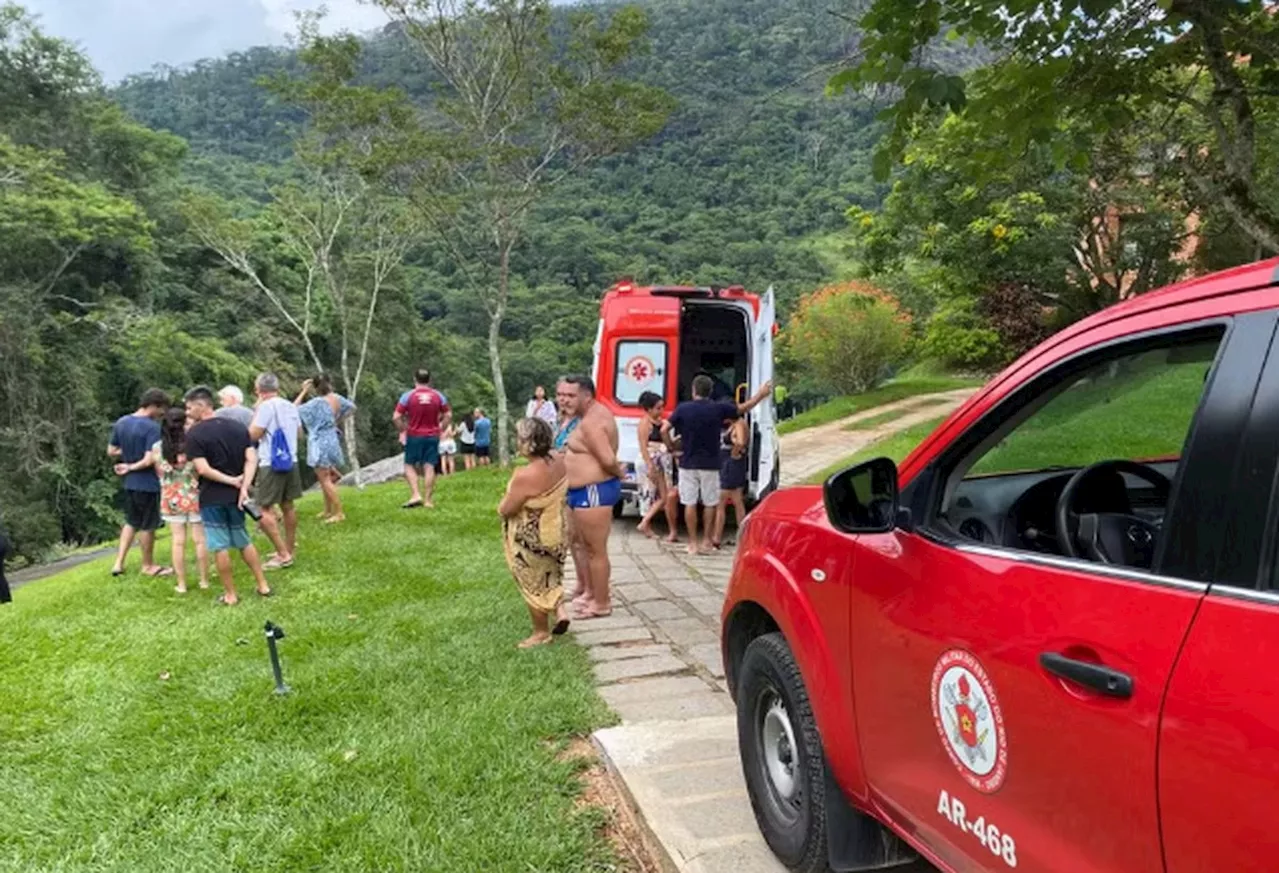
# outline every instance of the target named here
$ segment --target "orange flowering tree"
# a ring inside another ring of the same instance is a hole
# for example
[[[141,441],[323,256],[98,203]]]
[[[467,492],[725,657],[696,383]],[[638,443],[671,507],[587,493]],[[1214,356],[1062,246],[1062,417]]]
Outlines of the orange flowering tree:
[[[905,354],[909,343],[911,319],[892,295],[864,281],[848,281],[824,287],[803,298],[781,338],[783,351],[796,365],[841,393],[858,393],[874,387]]]

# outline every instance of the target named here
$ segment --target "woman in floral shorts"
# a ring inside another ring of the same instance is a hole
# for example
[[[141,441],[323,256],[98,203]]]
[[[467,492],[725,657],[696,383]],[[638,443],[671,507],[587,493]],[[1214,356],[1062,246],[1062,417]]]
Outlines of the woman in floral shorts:
[[[172,534],[171,560],[177,576],[176,593],[187,593],[185,555],[188,530],[195,545],[199,575],[199,588],[208,589],[208,557],[198,498],[198,478],[193,465],[184,455],[187,424],[185,409],[175,406],[166,413],[161,425],[161,440],[155,443],[152,450],[155,458],[155,466],[161,482],[161,517],[170,526]]]

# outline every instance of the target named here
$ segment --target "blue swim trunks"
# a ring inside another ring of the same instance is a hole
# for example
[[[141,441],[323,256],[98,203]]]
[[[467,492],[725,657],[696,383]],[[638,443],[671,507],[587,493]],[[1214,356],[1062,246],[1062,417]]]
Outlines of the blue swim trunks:
[[[200,506],[200,515],[204,526],[208,549],[212,554],[233,549],[242,550],[250,545],[251,541],[245,526],[245,512],[233,505]]]
[[[567,504],[572,509],[584,509],[606,507],[612,507],[620,500],[622,491],[621,480],[615,477],[605,481],[577,488],[569,489],[567,493]]]

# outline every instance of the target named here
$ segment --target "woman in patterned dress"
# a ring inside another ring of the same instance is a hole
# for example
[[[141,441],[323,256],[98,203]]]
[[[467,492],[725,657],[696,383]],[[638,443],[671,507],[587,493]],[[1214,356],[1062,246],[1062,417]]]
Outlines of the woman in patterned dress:
[[[337,485],[340,475],[340,469],[345,463],[338,427],[357,408],[351,401],[333,391],[331,381],[325,374],[320,374],[304,383],[294,405],[298,406],[299,417],[307,431],[307,463],[314,471],[324,496],[325,509],[318,517],[331,524],[343,521],[345,517]],[[305,399],[312,391],[316,396],[309,400]]]
[[[208,557],[198,498],[198,477],[193,465],[185,456],[185,437],[189,425],[184,407],[172,407],[166,412],[161,425],[161,440],[153,444],[154,465],[161,484],[161,517],[171,529],[171,561],[178,580],[174,590],[182,595],[188,592],[185,561],[185,550],[189,532],[195,547],[201,589],[208,589]]]
[[[567,484],[563,457],[552,451],[553,434],[546,421],[527,417],[516,424],[517,451],[530,462],[515,471],[497,511],[503,520],[504,549],[507,562],[531,616],[534,632],[519,644],[519,648],[528,648],[548,643],[567,631],[570,623],[563,603],[563,574],[568,541],[565,530],[565,503]],[[552,613],[558,617],[555,626],[549,627]]]

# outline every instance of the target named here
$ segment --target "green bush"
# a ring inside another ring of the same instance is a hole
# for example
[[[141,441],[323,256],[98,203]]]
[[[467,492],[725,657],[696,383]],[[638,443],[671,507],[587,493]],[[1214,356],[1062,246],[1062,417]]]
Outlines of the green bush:
[[[1007,352],[998,333],[978,314],[974,300],[958,299],[946,303],[935,312],[928,324],[922,346],[925,357],[943,362],[947,367],[985,369],[999,364],[1007,358]]]
[[[892,373],[892,368],[902,360],[909,344],[911,320],[892,296],[864,282],[845,282],[824,288],[804,298],[783,335],[781,345],[790,360],[841,394],[865,392]]]

